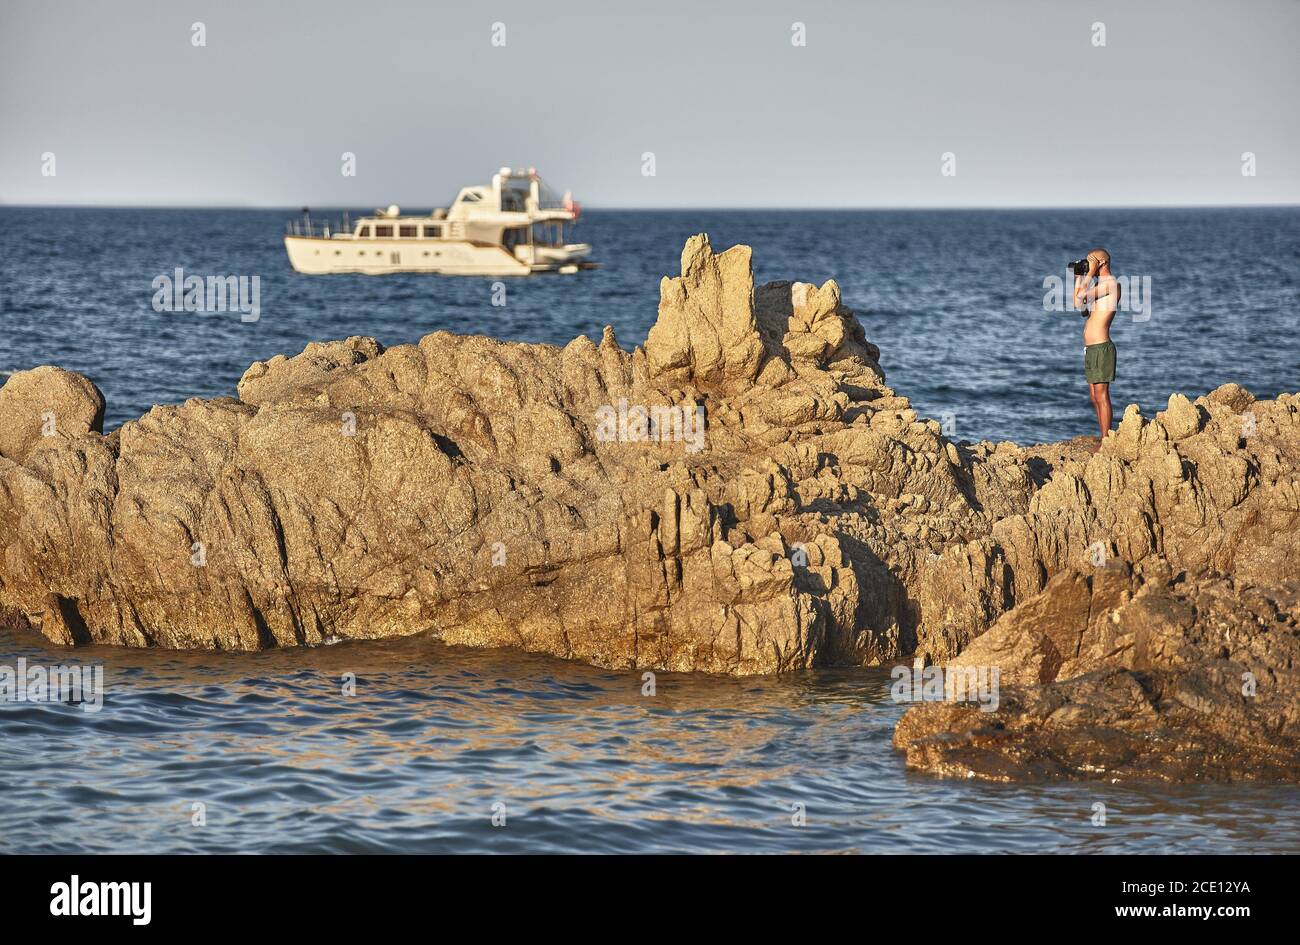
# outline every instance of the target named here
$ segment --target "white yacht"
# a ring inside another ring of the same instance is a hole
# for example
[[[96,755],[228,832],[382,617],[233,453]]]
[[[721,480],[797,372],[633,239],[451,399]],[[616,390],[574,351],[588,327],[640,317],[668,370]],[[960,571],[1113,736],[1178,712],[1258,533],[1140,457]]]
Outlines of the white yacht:
[[[585,258],[592,252],[590,244],[565,241],[581,210],[568,193],[560,199],[542,183],[534,169],[518,170],[504,167],[492,177],[491,185],[463,187],[449,209],[437,209],[427,216],[403,215],[396,204],[350,224],[346,217],[342,226],[313,223],[306,208],[303,220],[289,222],[284,240],[290,263],[297,272],[309,274],[342,273],[379,274],[405,272],[487,276],[510,276],[546,272],[570,273],[596,266]]]

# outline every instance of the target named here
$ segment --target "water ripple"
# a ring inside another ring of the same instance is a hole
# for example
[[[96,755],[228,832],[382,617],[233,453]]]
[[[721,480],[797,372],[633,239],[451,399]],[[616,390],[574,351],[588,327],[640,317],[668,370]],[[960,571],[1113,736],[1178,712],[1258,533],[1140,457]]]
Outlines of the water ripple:
[[[889,700],[887,670],[838,670],[761,680],[660,673],[656,697],[641,697],[641,674],[612,672],[516,652],[450,648],[421,637],[255,654],[180,653],[91,647],[66,652],[31,634],[0,633],[0,661],[103,663],[108,690],[100,713],[64,705],[0,704],[0,849],[9,852],[765,852],[1290,851],[1300,848],[1300,789],[1285,786],[991,785],[944,781],[908,773],[889,742],[900,708]],[[1092,804],[1107,804],[1108,825],[1092,826]],[[343,695],[342,674],[356,674],[356,695]],[[193,825],[200,803],[206,824]]]

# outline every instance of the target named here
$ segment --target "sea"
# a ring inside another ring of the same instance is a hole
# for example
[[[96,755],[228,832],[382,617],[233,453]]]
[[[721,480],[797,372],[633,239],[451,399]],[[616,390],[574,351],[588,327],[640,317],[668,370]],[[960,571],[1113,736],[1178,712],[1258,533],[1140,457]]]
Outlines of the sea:
[[[891,700],[889,668],[817,671],[754,679],[658,673],[650,695],[643,674],[605,670],[530,654],[447,647],[425,636],[250,654],[54,648],[33,633],[0,630],[0,665],[100,667],[104,679],[103,705],[0,701],[0,852],[484,852],[1237,853],[1300,852],[1300,786],[1253,784],[971,783],[909,773],[889,740],[903,706]],[[85,373],[106,394],[108,430],[158,405],[230,394],[250,362],[300,351],[307,342],[367,334],[390,346],[441,330],[560,345],[611,324],[626,349],[642,343],[655,319],[660,277],[677,274],[683,241],[704,231],[718,250],[743,242],[753,247],[755,280],[835,281],[876,345],[889,383],[954,438],[1047,442],[1095,432],[1082,369],[1082,321],[1068,306],[1068,262],[1104,245],[1129,299],[1112,327],[1119,363],[1112,393],[1117,418],[1133,402],[1149,417],[1176,391],[1193,397],[1233,381],[1264,397],[1300,389],[1300,208],[903,211],[585,210],[576,236],[593,244],[598,270],[517,280],[423,276],[300,276],[289,269],[280,238],[299,210],[0,207],[0,377],[46,363]],[[157,311],[155,279],[184,275],[258,277],[258,313]]]

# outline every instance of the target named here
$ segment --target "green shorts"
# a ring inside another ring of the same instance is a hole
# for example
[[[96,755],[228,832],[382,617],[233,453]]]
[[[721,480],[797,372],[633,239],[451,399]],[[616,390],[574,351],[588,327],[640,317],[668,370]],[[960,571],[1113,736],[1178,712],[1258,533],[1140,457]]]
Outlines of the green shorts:
[[[1084,363],[1086,380],[1090,383],[1109,383],[1114,380],[1116,373],[1116,349],[1112,341],[1108,340],[1101,343],[1086,346],[1084,352]]]

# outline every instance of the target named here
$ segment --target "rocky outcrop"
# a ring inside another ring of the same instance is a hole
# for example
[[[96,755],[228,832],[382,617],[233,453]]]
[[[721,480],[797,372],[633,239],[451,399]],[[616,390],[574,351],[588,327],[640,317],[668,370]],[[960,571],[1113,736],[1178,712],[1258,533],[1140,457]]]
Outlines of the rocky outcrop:
[[[1082,460],[1051,456],[1047,447],[1025,462],[1041,484],[1022,513],[1001,517],[984,537],[950,547],[922,574],[916,593],[925,618],[918,640],[918,655],[939,664],[955,656],[1001,612],[1041,591],[1050,577],[1070,568],[1093,566],[1117,557],[1144,571],[1148,566],[1192,574],[1218,572],[1263,586],[1300,573],[1300,397],[1286,394],[1271,402],[1259,402],[1237,385],[1226,385],[1193,403],[1180,394],[1170,396],[1168,408],[1149,422],[1130,404],[1115,434],[1105,440],[1099,453]]]
[[[1133,405],[1096,455],[1072,458],[1043,448],[1028,463],[1039,485],[1023,512],[999,519],[984,537],[948,548],[921,575],[915,589],[921,613],[915,660],[988,679],[996,668],[1003,690],[996,712],[961,703],[925,703],[910,709],[897,726],[895,742],[911,767],[941,775],[999,780],[1028,776],[1121,779],[1153,777],[1171,780],[1300,779],[1300,416],[1300,396],[1260,403],[1237,385],[1226,385],[1193,402],[1178,394],[1148,423]]]
[[[909,709],[897,725],[894,741],[911,767],[945,776],[1008,780],[1025,777],[1118,780],[1156,778],[1174,781],[1211,780],[1300,779],[1300,583],[1296,577],[1264,587],[1229,578],[1158,574],[1142,579],[1121,561],[1090,572],[1070,570],[1052,577],[1044,591],[1007,613],[947,666],[950,671],[997,668],[1001,689],[996,712],[953,702],[929,702]]]
[[[608,328],[599,343],[582,336],[562,348],[439,333],[388,350],[369,337],[327,342],[250,366],[233,397],[159,407],[103,436],[103,399],[86,378],[49,368],[13,375],[0,392],[0,608],[57,641],[244,650],[430,631],[451,644],[518,647],[612,667],[760,674],[815,666],[879,664],[915,654],[921,662],[944,663],[985,640],[980,635],[1008,611],[1021,624],[1050,625],[1062,606],[1053,580],[1100,581],[1094,569],[1123,561],[1133,597],[1220,580],[1276,596],[1298,557],[1300,397],[1260,402],[1232,385],[1192,402],[1178,395],[1149,422],[1132,407],[1096,456],[1084,441],[1025,448],[1005,443],[956,444],[886,384],[879,357],[834,284],[753,283],[748,247],[715,253],[702,235],[685,244],[679,276],[663,279],[658,318],[643,347],[625,351]],[[1006,641],[1008,671],[1052,687],[1099,668],[1047,632]],[[961,707],[926,707],[908,726]]]
[[[663,280],[659,318],[643,349],[623,350],[609,329],[598,344],[582,336],[563,348],[437,333],[387,350],[368,337],[310,345],[300,355],[253,364],[238,385],[238,397],[161,406],[104,437],[97,430],[103,400],[86,379],[50,369],[12,376],[0,401],[9,438],[0,442],[0,605],[20,613],[54,641],[241,650],[429,631],[454,644],[520,647],[609,666],[758,674],[818,665],[874,663],[912,650],[918,616],[909,588],[921,566],[953,541],[985,535],[996,517],[1023,509],[1033,484],[1015,455],[964,455],[885,384],[878,357],[832,283],[753,286],[748,247],[715,254],[705,237],[695,237],[683,250],[681,275]],[[58,415],[58,435],[42,435],[39,419]]]

